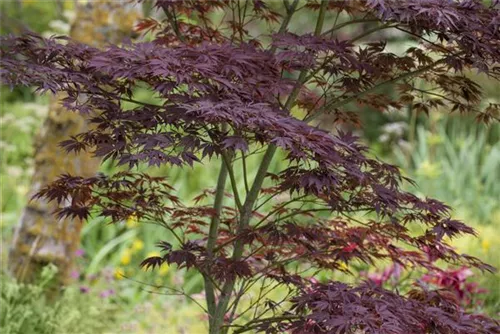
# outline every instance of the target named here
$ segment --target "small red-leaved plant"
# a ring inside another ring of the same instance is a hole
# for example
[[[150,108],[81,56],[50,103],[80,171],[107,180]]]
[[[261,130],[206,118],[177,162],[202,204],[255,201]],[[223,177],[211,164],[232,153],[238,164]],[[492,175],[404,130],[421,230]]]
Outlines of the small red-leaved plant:
[[[400,188],[405,180],[396,167],[366,156],[367,149],[352,134],[340,131],[331,134],[313,125],[318,116],[328,114],[335,123],[358,122],[355,102],[383,110],[408,106],[427,113],[438,107],[455,111],[476,113],[478,119],[486,122],[497,121],[498,105],[481,108],[481,88],[466,73],[473,69],[497,80],[500,73],[500,11],[496,3],[484,6],[480,0],[441,0],[297,1],[178,1],[156,0],[155,7],[163,12],[164,19],[145,19],[136,29],[153,33],[155,40],[98,49],[59,37],[46,39],[32,34],[2,38],[0,72],[5,84],[36,86],[40,92],[65,92],[64,107],[86,116],[93,125],[90,130],[60,143],[68,152],[88,151],[131,169],[141,164],[181,168],[212,159],[220,160],[219,178],[212,191],[205,191],[193,205],[177,197],[165,178],[129,171],[86,178],[65,174],[37,194],[60,204],[57,216],[87,219],[91,213],[117,223],[131,216],[161,225],[171,233],[160,241],[161,256],[145,259],[142,265],[153,269],[166,262],[197,271],[204,277],[209,333],[260,331],[271,333],[500,333],[499,325],[493,320],[469,314],[439,290],[415,288],[405,295],[389,291],[374,284],[351,286],[338,282],[318,283],[311,279],[318,271],[345,271],[350,262],[373,264],[386,260],[397,264],[399,268],[416,268],[437,275],[446,273],[435,264],[436,259],[454,265],[493,270],[476,258],[456,253],[443,239],[475,232],[462,222],[450,218],[449,207],[436,200],[418,197]],[[414,45],[397,54],[387,50],[391,31],[415,41]],[[239,308],[242,295],[258,285],[262,290],[248,308]],[[301,16],[315,17],[316,22],[303,33],[293,30]],[[134,94],[137,87],[149,89],[157,98],[155,103],[142,101]],[[277,150],[284,155],[287,165],[284,170],[269,170]],[[260,166],[255,174],[247,169],[247,159],[262,151]],[[288,291],[280,302],[266,300],[268,293],[279,286]],[[294,105],[302,107],[305,117],[290,113]],[[411,225],[420,225],[421,234],[410,233]],[[389,86],[393,87],[390,97],[379,89]],[[355,219],[361,212],[367,214],[364,220]]]
[[[475,275],[470,268],[465,267],[461,267],[457,269],[440,270],[436,272],[429,271],[428,273],[416,276],[414,285],[426,284],[428,288],[435,287],[443,291],[448,290],[452,295],[456,303],[461,305],[464,309],[471,310],[477,309],[482,303],[481,296],[489,291],[480,287],[477,283],[469,280]],[[386,286],[392,289],[409,289],[406,285],[408,279],[412,276],[411,273],[404,273],[400,265],[397,263],[387,267],[381,271],[373,272],[361,272],[360,277],[369,281],[370,283],[380,287]]]
[[[487,293],[487,290],[480,288],[476,282],[467,281],[468,278],[474,275],[471,269],[462,266],[461,268],[444,270],[439,272],[426,274],[421,278],[424,282],[429,283],[440,288],[446,289],[454,293],[462,306],[466,308],[476,308],[481,302],[479,298],[481,294]]]

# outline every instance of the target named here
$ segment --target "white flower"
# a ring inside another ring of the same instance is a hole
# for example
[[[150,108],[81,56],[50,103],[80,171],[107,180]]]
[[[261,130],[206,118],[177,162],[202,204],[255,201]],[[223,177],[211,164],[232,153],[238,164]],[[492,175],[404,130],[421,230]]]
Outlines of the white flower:
[[[54,20],[49,22],[49,27],[55,31],[61,33],[68,33],[70,30],[70,25],[67,23],[61,20]]]

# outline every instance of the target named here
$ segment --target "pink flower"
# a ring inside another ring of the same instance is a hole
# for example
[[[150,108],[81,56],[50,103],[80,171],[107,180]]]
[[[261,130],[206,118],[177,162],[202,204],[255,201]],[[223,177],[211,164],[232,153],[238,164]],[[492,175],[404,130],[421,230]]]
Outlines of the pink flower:
[[[456,271],[456,276],[461,282],[465,281],[468,277],[473,276],[473,273],[471,269],[464,267],[463,267]]]
[[[103,298],[107,298],[115,294],[115,291],[112,289],[108,289],[106,290],[105,290],[100,293],[100,297]]]
[[[79,271],[75,270],[74,270],[70,273],[70,277],[76,280],[77,279],[79,279],[80,275]]]
[[[397,284],[402,272],[401,265],[394,263],[394,264],[384,269],[385,270],[381,273],[362,273],[362,275],[366,277],[375,284],[379,286],[382,286],[383,284],[391,279],[393,284]]]
[[[82,249],[77,249],[75,252],[75,256],[78,257],[83,257],[85,255],[85,251]]]

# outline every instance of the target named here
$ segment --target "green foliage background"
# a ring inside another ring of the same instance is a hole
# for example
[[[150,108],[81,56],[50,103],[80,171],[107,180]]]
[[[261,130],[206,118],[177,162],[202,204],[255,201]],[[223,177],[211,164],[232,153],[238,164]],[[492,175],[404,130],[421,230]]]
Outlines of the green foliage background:
[[[158,229],[153,226],[137,224],[132,218],[120,225],[109,226],[97,219],[91,221],[83,229],[81,246],[84,253],[79,259],[79,271],[75,273],[77,283],[65,289],[60,300],[55,303],[46,299],[45,295],[54,273],[54,268],[47,268],[38,282],[32,285],[21,285],[13,281],[5,271],[7,252],[13,229],[26,202],[32,170],[33,141],[47,113],[47,97],[35,97],[28,88],[10,91],[8,87],[1,87],[0,110],[0,175],[1,181],[0,216],[1,242],[0,260],[2,265],[0,305],[0,333],[76,333],[206,333],[205,322],[199,307],[182,296],[165,296],[173,292],[160,287],[164,285],[177,287],[183,285],[185,293],[204,302],[201,295],[202,279],[198,276],[173,268],[164,267],[153,273],[139,270],[138,265],[142,259],[156,251],[153,245],[158,239]],[[419,186],[412,191],[442,200],[455,208],[454,215],[477,229],[480,237],[459,239],[453,243],[461,251],[480,257],[496,267],[500,267],[500,245],[499,241],[500,222],[500,128],[499,124],[488,127],[475,124],[471,117],[449,116],[445,110],[440,110],[428,117],[419,114],[413,123],[410,112],[382,115],[366,109],[362,116],[369,129],[364,139],[371,149],[371,153],[402,167],[405,174],[414,179]],[[16,1],[0,2],[0,13],[12,19],[9,23],[2,19],[2,33],[18,33],[23,24],[38,32],[51,31],[50,21],[65,20],[56,1],[21,1],[22,12]],[[168,175],[172,183],[183,198],[193,198],[201,189],[215,185],[214,164],[197,165],[187,173],[177,170],[155,169],[154,173]],[[494,317],[500,315],[500,276],[496,274],[488,275],[476,273],[475,280],[488,290],[484,305],[476,309]],[[397,134],[392,133],[382,141],[385,125],[398,123],[402,130]],[[490,102],[498,102],[498,86],[484,85],[484,89],[490,96]],[[249,170],[253,170],[259,160],[257,156],[249,165]],[[280,159],[275,159],[276,170],[281,163]],[[63,1],[63,6],[70,6],[69,1]],[[144,91],[144,99],[151,98]]]

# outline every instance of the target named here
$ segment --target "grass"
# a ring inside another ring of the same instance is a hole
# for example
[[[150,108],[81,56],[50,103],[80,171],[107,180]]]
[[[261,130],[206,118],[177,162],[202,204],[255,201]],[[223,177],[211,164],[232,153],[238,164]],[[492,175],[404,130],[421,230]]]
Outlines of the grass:
[[[395,163],[401,166],[405,174],[415,180],[418,187],[409,189],[415,191],[420,195],[436,198],[450,205],[453,209],[452,215],[476,229],[478,237],[468,236],[453,240],[452,244],[460,252],[475,256],[500,269],[500,244],[497,239],[500,225],[500,142],[497,137],[500,132],[500,125],[496,124],[488,128],[466,118],[442,118],[431,127],[420,126],[417,130],[417,137],[409,159],[406,153],[396,148],[393,156]],[[485,296],[484,311],[493,316],[500,316],[500,276],[498,272],[493,274],[485,273],[476,273],[475,280],[489,292]]]
[[[443,201],[456,209],[455,213],[463,218],[470,219],[481,224],[487,224],[500,223],[492,221],[500,210],[500,162],[500,141],[488,140],[488,132],[492,133],[500,130],[498,125],[489,128],[476,124],[465,127],[456,120],[449,120],[443,119],[433,132],[422,126],[417,128],[417,140],[409,160],[401,150],[395,150],[396,163],[415,180],[418,186],[416,190],[422,195],[434,197]]]
[[[116,307],[108,300],[101,300],[97,297],[89,294],[83,294],[75,287],[70,287],[63,291],[61,297],[55,302],[51,301],[47,294],[57,269],[53,266],[48,266],[42,271],[41,276],[35,284],[19,284],[3,274],[1,278],[2,283],[0,289],[0,302],[2,306],[2,312],[0,312],[0,331],[4,334],[32,333],[43,334],[57,334],[76,333],[80,334],[105,333],[114,326]],[[102,313],[107,314],[106,318],[96,319]]]

